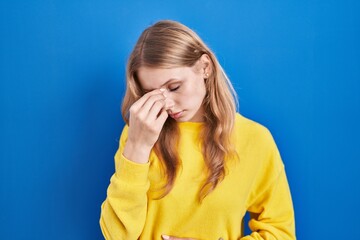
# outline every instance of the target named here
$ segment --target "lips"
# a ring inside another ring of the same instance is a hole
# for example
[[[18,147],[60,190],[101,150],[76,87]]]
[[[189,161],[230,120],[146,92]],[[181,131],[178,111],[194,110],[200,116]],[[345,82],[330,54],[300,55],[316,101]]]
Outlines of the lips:
[[[176,119],[180,118],[183,112],[184,111],[179,111],[181,112],[173,113],[169,114],[170,116],[171,117],[176,120]]]

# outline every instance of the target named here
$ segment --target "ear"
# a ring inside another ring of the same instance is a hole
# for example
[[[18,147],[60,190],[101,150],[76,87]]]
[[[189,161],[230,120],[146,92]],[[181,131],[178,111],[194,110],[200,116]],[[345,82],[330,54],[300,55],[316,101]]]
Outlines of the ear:
[[[199,60],[201,65],[201,72],[203,75],[204,79],[210,78],[209,77],[212,73],[212,62],[210,58],[207,54],[203,54],[200,58]]]

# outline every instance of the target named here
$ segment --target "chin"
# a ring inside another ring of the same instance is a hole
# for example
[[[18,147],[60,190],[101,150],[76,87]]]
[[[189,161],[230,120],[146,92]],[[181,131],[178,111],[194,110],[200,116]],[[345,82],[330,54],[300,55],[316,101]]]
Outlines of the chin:
[[[190,116],[192,117],[187,117],[182,119],[178,119],[182,122],[203,122],[204,120],[203,118],[196,116]]]

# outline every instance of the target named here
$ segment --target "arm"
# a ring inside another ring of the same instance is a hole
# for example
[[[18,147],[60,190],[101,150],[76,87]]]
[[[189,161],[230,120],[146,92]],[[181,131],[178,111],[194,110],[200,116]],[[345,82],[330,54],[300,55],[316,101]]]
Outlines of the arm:
[[[127,159],[123,155],[123,150],[127,133],[127,127],[125,127],[122,136],[121,136],[119,149],[115,155],[115,172],[111,178],[107,193],[107,197],[101,207],[100,226],[105,239],[118,239],[122,238],[127,239],[137,239],[140,235],[145,224],[147,204],[147,198],[146,194],[149,187],[148,175],[149,163],[142,164],[133,162]]]
[[[240,239],[241,240],[296,240],[295,234],[294,215],[290,193],[284,169],[283,169],[276,178],[269,186],[254,202],[248,209],[251,213],[251,218],[249,225],[252,232],[251,234]],[[163,235],[161,239],[174,240],[196,240],[192,238],[181,238]]]
[[[168,116],[165,107],[165,97],[162,90],[155,90],[142,97],[131,106],[130,111],[129,127],[125,126],[120,139],[119,148],[115,155],[115,172],[111,178],[107,193],[107,197],[101,207],[100,225],[103,234],[106,239],[138,239],[141,234],[145,223],[147,211],[147,192],[149,188],[148,172],[149,170],[149,156],[152,148],[157,140],[163,125]]]
[[[295,228],[293,207],[286,176],[284,170],[282,170],[277,178],[264,193],[260,195],[253,205],[248,208],[251,218],[249,222],[249,226],[252,231],[251,235],[240,238],[243,240],[251,240],[280,239],[289,240],[296,239],[295,234]]]
[[[255,183],[251,194],[252,198],[248,205],[247,209],[250,213],[251,220],[249,222],[249,226],[252,231],[250,235],[241,238],[241,240],[266,240],[271,239],[288,240],[292,240],[296,239],[295,232],[295,226],[293,206],[289,187],[283,163],[275,143],[270,133],[266,130],[263,138],[265,145],[263,145],[262,149],[264,153],[264,165],[259,166],[261,169]]]

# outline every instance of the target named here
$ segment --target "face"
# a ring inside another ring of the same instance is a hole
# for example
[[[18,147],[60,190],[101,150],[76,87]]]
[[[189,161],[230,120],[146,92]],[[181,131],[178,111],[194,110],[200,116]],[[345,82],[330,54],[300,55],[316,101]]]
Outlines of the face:
[[[154,68],[142,67],[138,70],[137,75],[142,88],[146,92],[161,88],[165,89],[166,101],[166,105],[170,107],[168,110],[169,116],[180,122],[184,122],[188,121],[193,122],[202,122],[204,110],[203,107],[203,101],[206,94],[205,82],[204,77],[206,73],[206,68],[199,67],[200,62],[192,67],[182,67],[166,69],[162,68]]]

